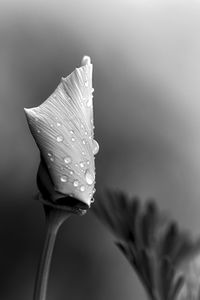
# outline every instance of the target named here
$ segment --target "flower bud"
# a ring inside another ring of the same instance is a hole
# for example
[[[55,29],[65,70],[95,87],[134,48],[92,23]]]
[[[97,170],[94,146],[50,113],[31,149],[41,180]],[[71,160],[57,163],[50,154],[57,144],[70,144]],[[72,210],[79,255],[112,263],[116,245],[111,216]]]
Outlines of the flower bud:
[[[99,151],[98,143],[94,140],[93,111],[93,102],[92,71],[93,67],[88,56],[83,57],[81,67],[77,68],[66,78],[62,78],[60,83],[50,97],[39,106],[25,110],[26,115],[30,130],[39,148],[41,155],[41,163],[38,172],[38,185],[43,197],[47,200],[55,202],[64,196],[67,202],[70,197],[77,199],[89,207],[92,201],[95,182],[95,170],[94,155]]]

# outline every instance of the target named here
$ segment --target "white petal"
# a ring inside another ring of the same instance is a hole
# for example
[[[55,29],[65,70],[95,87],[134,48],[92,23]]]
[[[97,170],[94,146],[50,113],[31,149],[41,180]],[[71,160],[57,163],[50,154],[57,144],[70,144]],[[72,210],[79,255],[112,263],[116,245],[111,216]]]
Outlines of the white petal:
[[[92,70],[93,66],[90,62],[90,58],[84,56],[81,68],[76,68],[68,77],[62,78],[61,82],[51,96],[47,100],[37,107],[25,110],[30,129],[45,161],[48,168],[55,187],[55,190],[64,194],[71,194],[78,199],[89,205],[93,196],[93,192],[95,181],[94,149],[93,132],[93,105]]]

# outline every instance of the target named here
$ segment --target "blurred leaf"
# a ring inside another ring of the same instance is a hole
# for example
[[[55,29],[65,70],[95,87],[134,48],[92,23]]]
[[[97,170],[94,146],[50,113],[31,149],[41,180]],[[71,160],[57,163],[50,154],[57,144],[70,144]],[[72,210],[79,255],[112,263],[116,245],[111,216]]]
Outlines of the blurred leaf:
[[[185,276],[180,274],[180,265],[184,262],[193,258],[195,253],[199,252],[200,247],[199,242],[193,243],[188,232],[180,230],[176,222],[172,221],[165,213],[160,211],[156,203],[152,200],[144,204],[137,197],[129,198],[124,192],[118,191],[114,191],[108,190],[106,195],[98,199],[92,209],[98,218],[111,229],[117,238],[116,245],[130,262],[144,286],[148,295],[151,300],[176,300],[185,282]],[[197,297],[195,300],[199,300]]]

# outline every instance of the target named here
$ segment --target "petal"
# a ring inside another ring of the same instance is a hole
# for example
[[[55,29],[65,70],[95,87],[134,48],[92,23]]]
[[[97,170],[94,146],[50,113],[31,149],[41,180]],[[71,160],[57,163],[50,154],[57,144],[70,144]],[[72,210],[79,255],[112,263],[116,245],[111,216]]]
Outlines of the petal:
[[[65,195],[70,195],[84,202],[89,206],[93,197],[93,193],[95,181],[94,148],[96,149],[96,142],[93,138],[93,108],[92,67],[89,57],[83,57],[81,68],[76,68],[70,75],[62,79],[60,83],[52,95],[44,102],[40,106],[25,110],[29,126],[35,140],[41,152],[41,154],[48,168],[55,190]]]

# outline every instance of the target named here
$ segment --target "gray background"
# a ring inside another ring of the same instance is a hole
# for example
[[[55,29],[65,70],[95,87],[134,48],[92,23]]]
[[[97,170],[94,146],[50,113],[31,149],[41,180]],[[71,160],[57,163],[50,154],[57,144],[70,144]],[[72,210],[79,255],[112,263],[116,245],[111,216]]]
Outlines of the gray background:
[[[45,0],[21,1],[0,1],[0,174],[1,190],[0,215],[0,300],[23,300],[32,299],[34,279],[38,258],[42,247],[45,230],[44,217],[41,205],[32,199],[37,191],[35,179],[39,161],[39,153],[28,128],[22,107],[37,106],[49,96],[60,81],[61,76],[67,76],[79,63],[84,54],[90,55],[94,66],[94,79],[95,135],[100,145],[100,151],[96,159],[97,177],[97,192],[108,186],[121,188],[132,194],[138,194],[144,201],[149,197],[156,198],[160,206],[170,212],[184,228],[188,228],[197,236],[200,231],[200,41],[200,2],[191,0],[185,1],[171,0],[125,0],[49,1]],[[90,212],[85,217],[74,217],[64,224],[58,238],[54,255],[48,291],[48,300],[141,300],[145,299],[144,291],[128,263],[113,243],[113,237]]]

